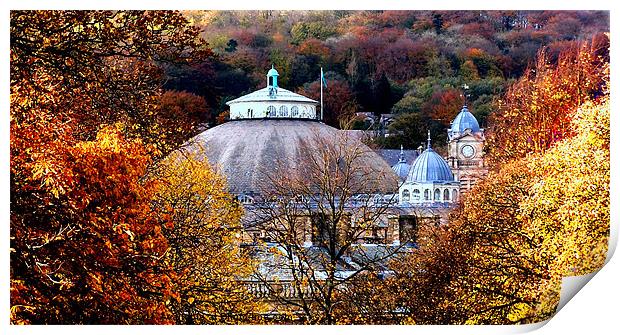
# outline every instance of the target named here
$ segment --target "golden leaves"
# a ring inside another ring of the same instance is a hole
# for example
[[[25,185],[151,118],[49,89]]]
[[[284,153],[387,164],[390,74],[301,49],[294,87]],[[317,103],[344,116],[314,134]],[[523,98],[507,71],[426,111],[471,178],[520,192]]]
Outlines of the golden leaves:
[[[540,175],[540,181],[532,187],[532,196],[520,205],[524,211],[532,213],[526,228],[535,234],[539,234],[542,241],[540,252],[549,255],[555,255],[552,266],[553,271],[560,275],[573,275],[584,274],[598,270],[605,260],[609,227],[609,111],[609,99],[605,97],[596,104],[588,103],[581,106],[573,122],[576,135],[559,143],[543,155],[529,162],[530,168]]]
[[[237,205],[233,197],[228,193],[225,177],[215,172],[208,163],[204,151],[199,148],[197,151],[177,150],[161,162],[150,177],[159,181],[159,186],[155,201],[162,221],[169,220],[164,226],[164,232],[171,242],[171,248],[167,258],[180,275],[176,285],[186,298],[180,301],[170,303],[178,321],[183,323],[188,314],[193,315],[198,323],[225,323],[242,320],[246,313],[255,311],[260,307],[239,279],[248,277],[253,269],[251,260],[240,247],[239,233],[242,229],[240,223],[242,208]],[[228,320],[227,315],[237,317]]]

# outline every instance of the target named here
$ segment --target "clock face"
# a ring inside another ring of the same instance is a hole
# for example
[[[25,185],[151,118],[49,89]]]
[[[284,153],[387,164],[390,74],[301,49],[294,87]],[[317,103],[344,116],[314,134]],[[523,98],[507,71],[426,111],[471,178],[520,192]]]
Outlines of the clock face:
[[[461,148],[462,155],[463,154],[466,158],[470,158],[473,157],[475,152],[474,148],[470,145],[466,145]]]

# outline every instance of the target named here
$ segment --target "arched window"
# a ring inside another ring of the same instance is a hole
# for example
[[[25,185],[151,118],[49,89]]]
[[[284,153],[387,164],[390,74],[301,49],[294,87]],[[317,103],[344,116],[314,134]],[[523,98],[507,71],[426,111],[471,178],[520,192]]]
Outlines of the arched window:
[[[267,109],[267,116],[270,117],[275,117],[276,115],[276,108],[273,106],[269,106]]]
[[[434,200],[437,201],[441,200],[441,191],[439,189],[435,189],[434,194]]]
[[[288,117],[288,108],[285,106],[280,106],[279,111],[279,115],[277,116],[284,117]]]
[[[243,204],[252,204],[253,202],[253,198],[249,196],[245,195],[239,195],[238,198],[239,202]]]
[[[292,106],[291,109],[291,117],[298,117],[299,113],[298,108],[297,106]]]
[[[412,200],[420,200],[420,191],[418,189],[414,189],[412,193]]]
[[[410,194],[409,190],[404,190],[402,193],[402,197],[401,201],[403,202],[407,202],[410,201]]]
[[[458,192],[455,188],[452,192],[452,201],[455,202],[458,200]]]
[[[425,189],[424,192],[424,200],[430,200],[431,198],[430,191],[429,189]]]
[[[444,190],[443,199],[444,201],[448,201],[450,200],[449,195],[449,190],[447,189]]]

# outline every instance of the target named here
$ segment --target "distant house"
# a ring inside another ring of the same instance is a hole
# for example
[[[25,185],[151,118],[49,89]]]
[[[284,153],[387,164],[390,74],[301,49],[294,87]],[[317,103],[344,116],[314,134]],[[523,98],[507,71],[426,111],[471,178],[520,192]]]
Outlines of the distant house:
[[[381,115],[379,119],[379,131],[381,136],[387,137],[392,136],[397,134],[390,133],[388,129],[390,124],[395,120],[395,114],[381,114]]]

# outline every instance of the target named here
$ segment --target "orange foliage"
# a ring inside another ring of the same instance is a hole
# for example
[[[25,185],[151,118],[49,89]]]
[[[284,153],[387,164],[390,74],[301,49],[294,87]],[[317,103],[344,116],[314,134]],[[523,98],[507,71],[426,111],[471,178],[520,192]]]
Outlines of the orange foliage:
[[[465,52],[465,57],[472,58],[480,57],[484,57],[486,54],[483,50],[476,48],[468,48]]]
[[[206,102],[204,98],[188,92],[167,91],[158,98],[159,104],[153,116],[156,120],[149,129],[150,136],[157,137],[160,144],[160,150],[166,153],[174,149],[197,133],[198,125],[202,122],[209,122],[209,110]]]
[[[176,295],[170,289],[175,274],[160,260],[168,248],[159,223],[152,214],[150,200],[154,196],[155,183],[139,183],[150,160],[148,153],[140,141],[126,141],[121,134],[121,128],[104,128],[94,141],[79,142],[72,146],[61,146],[58,142],[53,156],[33,162],[31,177],[27,183],[14,184],[12,188],[11,225],[12,244],[11,263],[11,299],[13,323],[168,323],[172,321],[163,303]]]
[[[341,122],[347,122],[354,114],[358,107],[353,94],[348,84],[343,81],[333,80],[328,80],[328,88],[323,87],[324,93],[324,108],[325,110],[323,114],[324,122],[333,126],[339,126]],[[318,101],[320,100],[320,85],[318,81],[311,83],[307,88],[302,88],[298,93],[309,97]],[[316,110],[320,113],[320,107]]]
[[[606,56],[608,54],[609,38],[605,44],[600,42],[601,37],[597,37],[597,44],[585,42],[560,54],[557,65],[553,66],[548,63],[545,49],[539,52],[537,63],[527,74],[510,87],[505,97],[499,104],[499,111],[491,116],[489,122],[491,126],[488,138],[489,158],[492,164],[524,156],[529,153],[544,152],[555,143],[571,134],[570,121],[579,105],[602,94],[609,72]]]
[[[464,104],[464,98],[462,92],[459,90],[451,88],[434,92],[429,101],[424,105],[433,119],[438,121],[445,127],[449,127],[450,123]]]
[[[197,37],[198,31],[176,12],[45,11],[12,11],[11,16],[10,166],[11,207],[10,211],[11,247],[11,323],[71,324],[78,323],[172,323],[165,301],[177,298],[170,287],[176,276],[162,260],[168,248],[167,239],[161,234],[161,223],[152,212],[151,203],[156,184],[141,181],[156,150],[133,137],[145,134],[152,120],[153,105],[161,84],[161,70],[152,60],[183,62],[201,58],[210,53]],[[156,145],[158,138],[145,137]]]
[[[329,56],[330,52],[329,48],[324,45],[322,41],[314,38],[309,38],[300,44],[298,51],[300,54],[307,55],[316,55],[322,58],[326,58]]]

